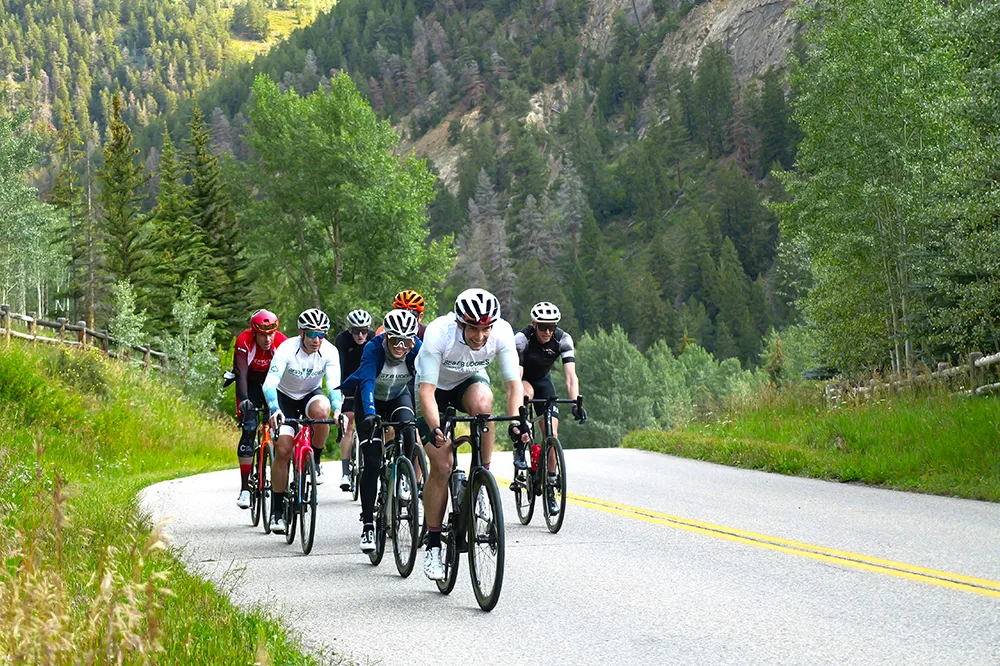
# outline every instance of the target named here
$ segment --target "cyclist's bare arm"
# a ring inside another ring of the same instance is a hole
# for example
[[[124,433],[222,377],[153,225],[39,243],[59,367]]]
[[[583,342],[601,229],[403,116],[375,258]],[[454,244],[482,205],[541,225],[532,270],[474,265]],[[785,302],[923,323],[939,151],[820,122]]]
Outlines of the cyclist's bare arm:
[[[563,363],[568,398],[572,400],[576,399],[579,393],[579,380],[575,368],[575,362]]]

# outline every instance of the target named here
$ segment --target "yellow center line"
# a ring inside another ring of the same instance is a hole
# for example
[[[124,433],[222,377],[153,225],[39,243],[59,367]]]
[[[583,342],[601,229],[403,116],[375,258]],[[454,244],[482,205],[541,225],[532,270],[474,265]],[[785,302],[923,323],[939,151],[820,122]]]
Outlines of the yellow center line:
[[[980,595],[1000,598],[1000,582],[947,572],[786,539],[691,519],[571,493],[567,493],[567,501],[573,504],[609,513],[744,544],[881,574],[889,575]],[[510,481],[497,478],[498,483],[509,485]]]

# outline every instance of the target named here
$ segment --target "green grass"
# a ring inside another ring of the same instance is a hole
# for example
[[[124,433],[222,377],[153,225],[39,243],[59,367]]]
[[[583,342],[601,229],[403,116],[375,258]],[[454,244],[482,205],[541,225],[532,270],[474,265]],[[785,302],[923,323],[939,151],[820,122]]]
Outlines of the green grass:
[[[0,450],[0,555],[0,663],[33,664],[119,663],[130,664],[314,664],[319,660],[304,654],[301,645],[264,612],[237,610],[213,585],[188,574],[138,512],[136,493],[146,485],[168,478],[234,466],[235,429],[223,420],[210,418],[171,388],[94,353],[47,349],[35,352],[16,344],[0,351],[0,427],[6,435]]]
[[[328,11],[335,4],[334,0],[315,0],[303,3],[302,12],[298,13],[295,9],[274,9],[268,10],[269,29],[269,37],[265,40],[253,40],[233,35],[230,40],[230,49],[240,60],[252,60],[256,55],[267,52],[271,47],[286,39],[295,29],[305,27],[312,23],[318,13]],[[232,15],[232,9],[225,10],[228,20]]]
[[[836,409],[825,408],[819,387],[807,387],[759,397],[744,406],[734,406],[723,416],[710,423],[694,425],[678,432],[640,431],[628,434],[622,446],[666,453],[766,471],[850,482],[858,482],[904,490],[1000,502],[1000,398],[955,397],[942,390],[887,397]]]

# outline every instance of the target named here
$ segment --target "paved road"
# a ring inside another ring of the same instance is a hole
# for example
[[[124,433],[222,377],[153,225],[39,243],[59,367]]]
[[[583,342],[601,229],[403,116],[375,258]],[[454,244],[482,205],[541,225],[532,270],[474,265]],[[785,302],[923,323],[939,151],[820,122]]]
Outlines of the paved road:
[[[398,576],[390,552],[376,569],[359,550],[359,506],[330,481],[321,488],[316,541],[312,555],[249,526],[249,514],[235,507],[236,470],[159,483],[145,490],[142,503],[155,520],[175,515],[167,529],[191,568],[224,585],[238,603],[283,608],[296,627],[308,627],[307,644],[330,646],[350,663],[421,664],[924,664],[945,665],[1000,664],[1000,505],[912,494],[754,472],[634,450],[567,451],[571,500],[562,532],[549,534],[539,513],[528,528],[518,524],[510,491],[504,491],[508,559],[502,597],[492,614],[477,609],[464,556],[455,592],[444,598],[418,568],[406,581]],[[510,476],[510,454],[497,454],[493,468],[500,477]]]

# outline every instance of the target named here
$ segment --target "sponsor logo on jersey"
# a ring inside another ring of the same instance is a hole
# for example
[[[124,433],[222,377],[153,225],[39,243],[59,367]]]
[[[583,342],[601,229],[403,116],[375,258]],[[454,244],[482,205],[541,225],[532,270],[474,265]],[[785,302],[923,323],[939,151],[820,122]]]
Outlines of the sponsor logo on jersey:
[[[490,363],[492,359],[488,359],[479,361],[450,360],[446,359],[441,363],[446,367],[457,372],[465,372],[474,371],[481,368],[486,368]]]

